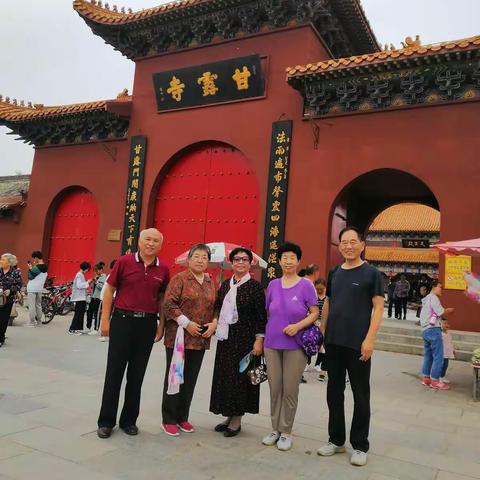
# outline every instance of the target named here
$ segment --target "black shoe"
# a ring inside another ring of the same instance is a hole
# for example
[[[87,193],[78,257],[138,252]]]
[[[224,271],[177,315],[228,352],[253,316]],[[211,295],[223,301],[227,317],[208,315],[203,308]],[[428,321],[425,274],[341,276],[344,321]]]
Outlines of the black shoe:
[[[217,432],[225,432],[228,428],[229,423],[220,423],[214,427],[214,430]]]
[[[121,428],[127,435],[131,435],[133,436],[138,434],[138,427],[135,425],[128,425],[130,426],[122,427]]]
[[[99,427],[97,430],[97,435],[98,437],[103,439],[108,438],[110,437],[113,429],[109,427]]]
[[[227,427],[223,434],[225,438],[226,437],[233,437],[238,435],[241,431],[241,426],[238,427],[238,428],[234,430]]]

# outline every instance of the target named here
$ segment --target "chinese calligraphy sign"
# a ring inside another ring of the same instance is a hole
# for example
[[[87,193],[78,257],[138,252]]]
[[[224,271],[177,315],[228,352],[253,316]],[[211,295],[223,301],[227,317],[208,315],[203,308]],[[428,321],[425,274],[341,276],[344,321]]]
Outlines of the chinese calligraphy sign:
[[[464,276],[464,272],[471,272],[472,262],[472,257],[461,255],[445,255],[445,278],[444,287],[445,289],[462,290],[466,290],[467,286]]]
[[[278,251],[279,247],[284,241],[285,233],[286,211],[291,142],[292,134],[292,120],[273,122],[272,131],[269,170],[268,192],[267,197],[267,208],[265,224],[263,257],[267,260],[268,264],[267,268],[263,273],[262,279],[265,286],[271,280],[281,276],[281,270],[279,264]]]
[[[156,97],[158,111],[165,111],[211,104],[228,102],[261,97],[265,95],[265,87],[260,56],[255,54],[247,57],[236,58],[208,64],[183,68],[172,71],[161,72],[153,74],[153,81]]]
[[[142,136],[133,136],[131,143],[130,156],[125,211],[124,230],[123,235],[122,254],[126,254],[131,253],[136,250],[138,238],[140,222],[140,217],[142,205],[143,186],[146,152],[146,137]]]

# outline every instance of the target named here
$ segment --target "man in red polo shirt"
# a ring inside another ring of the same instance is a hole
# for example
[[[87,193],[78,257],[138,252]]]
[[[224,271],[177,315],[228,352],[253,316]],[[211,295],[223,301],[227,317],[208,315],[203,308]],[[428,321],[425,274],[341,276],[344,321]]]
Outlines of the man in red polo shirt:
[[[107,281],[103,302],[101,322],[101,335],[110,337],[107,364],[101,409],[99,414],[97,435],[101,438],[109,438],[116,423],[120,389],[126,367],[127,369],[124,405],[119,420],[119,426],[126,434],[135,435],[139,432],[136,423],[139,413],[141,389],[144,376],[153,344],[162,338],[164,329],[164,321],[161,314],[164,293],[169,280],[169,268],[156,256],[162,247],[163,235],[156,229],[153,228],[141,231],[138,244],[138,252],[122,256],[116,263]],[[160,322],[157,321],[159,314]]]

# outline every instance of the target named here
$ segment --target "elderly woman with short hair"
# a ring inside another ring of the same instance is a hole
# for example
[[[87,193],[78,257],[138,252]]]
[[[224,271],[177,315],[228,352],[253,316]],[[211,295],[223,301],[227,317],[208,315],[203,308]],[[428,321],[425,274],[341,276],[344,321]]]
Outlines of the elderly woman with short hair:
[[[191,433],[195,431],[194,427],[188,422],[190,407],[198,375],[201,367],[205,351],[210,348],[210,338],[216,328],[216,322],[214,318],[214,307],[216,292],[214,283],[206,271],[208,267],[211,254],[210,248],[204,244],[196,244],[190,250],[188,256],[188,268],[174,276],[167,287],[164,303],[165,325],[166,368],[162,406],[162,427],[165,433],[171,436],[179,436],[179,430],[185,433]]]
[[[5,342],[5,335],[11,311],[17,294],[22,289],[22,280],[20,275],[20,271],[16,268],[17,260],[16,256],[9,253],[4,253],[0,259],[0,348]]]
[[[279,450],[284,451],[289,450],[292,446],[292,440],[291,435],[298,402],[299,386],[306,363],[307,357],[295,337],[299,332],[313,324],[318,318],[319,311],[316,292],[310,281],[300,277],[297,273],[298,266],[302,256],[302,250],[298,245],[287,242],[278,249],[279,264],[282,270],[282,277],[271,281],[267,290],[266,307],[268,319],[266,329],[264,347],[265,357],[268,369],[268,379],[270,388],[271,406],[271,418],[273,431],[261,441],[266,445],[276,445]]]
[[[215,308],[218,323],[216,335],[218,339],[212,384],[210,404],[210,412],[223,415],[226,419],[215,427],[215,431],[222,432],[225,437],[232,437],[238,435],[241,430],[241,420],[245,413],[258,414],[259,407],[260,386],[251,383],[247,374],[239,372],[239,364],[243,357],[252,352],[256,357],[263,354],[263,340],[266,322],[265,297],[263,287],[250,276],[250,269],[253,258],[252,252],[244,247],[237,247],[231,251],[229,257],[233,271],[233,276],[223,282],[218,292]]]

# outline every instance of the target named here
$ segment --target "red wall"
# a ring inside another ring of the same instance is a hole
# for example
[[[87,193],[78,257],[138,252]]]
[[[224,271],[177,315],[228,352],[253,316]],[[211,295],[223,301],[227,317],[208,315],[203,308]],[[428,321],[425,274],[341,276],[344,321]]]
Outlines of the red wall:
[[[108,242],[107,237],[109,229],[123,229],[123,214],[125,203],[128,167],[128,141],[112,141],[104,144],[98,143],[81,145],[38,148],[35,152],[27,207],[23,213],[20,236],[17,241],[16,255],[21,259],[20,264],[25,264],[32,251],[40,248],[47,256],[49,251],[49,239],[52,217],[56,204],[64,190],[74,186],[84,187],[94,194],[99,210],[99,224],[96,261],[102,260],[109,264],[110,260],[120,255],[120,242]],[[116,157],[112,159],[104,147]]]

